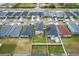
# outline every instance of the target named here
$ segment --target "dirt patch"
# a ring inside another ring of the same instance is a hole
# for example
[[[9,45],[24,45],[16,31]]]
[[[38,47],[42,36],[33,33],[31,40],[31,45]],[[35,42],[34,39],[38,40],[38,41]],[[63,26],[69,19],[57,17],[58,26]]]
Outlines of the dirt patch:
[[[50,39],[47,39],[47,42],[50,43],[55,43],[55,41]]]
[[[2,43],[5,44],[16,44],[18,42],[18,38],[6,38],[2,40]]]
[[[18,40],[16,50],[15,48],[15,53],[23,53],[30,54],[31,50],[31,42],[29,38],[23,38],[25,39],[21,38],[23,39]]]

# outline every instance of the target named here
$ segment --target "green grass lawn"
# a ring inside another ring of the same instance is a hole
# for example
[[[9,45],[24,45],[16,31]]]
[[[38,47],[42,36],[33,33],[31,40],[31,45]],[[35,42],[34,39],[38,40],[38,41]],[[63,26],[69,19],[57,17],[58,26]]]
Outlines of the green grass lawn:
[[[19,18],[10,17],[12,18],[7,18],[7,20],[17,20]]]
[[[78,44],[79,42],[79,36],[77,35],[73,35],[72,37],[68,38],[60,38],[63,40],[64,44]]]
[[[22,20],[31,20],[31,17],[25,17],[27,18],[22,18]]]
[[[36,4],[32,3],[17,3],[17,4],[12,7],[15,8],[17,7],[22,8],[20,7],[24,8],[32,8],[36,7]]]
[[[79,8],[79,3],[64,3],[66,4],[63,3],[59,3],[59,8]]]
[[[67,8],[79,8],[79,3],[69,3],[64,7]]]
[[[48,45],[49,53],[49,54],[53,54],[60,53],[64,53],[63,47],[60,45],[54,45],[52,46],[51,44],[49,47]]]
[[[13,53],[16,47],[16,45],[14,44],[3,44],[1,48],[0,46],[0,53]]]
[[[34,32],[33,39],[33,43],[46,43],[46,35],[44,31],[44,33],[39,35]]]
[[[37,46],[33,45],[32,50],[32,54],[47,54],[47,46],[43,46],[42,44],[42,46],[38,45],[40,46],[35,45]]]
[[[79,35],[74,35],[70,38],[62,38],[62,40],[66,49],[66,51],[70,54],[74,54],[79,53]]]
[[[46,37],[44,36],[38,35],[34,35],[33,40],[34,43],[46,43]]]
[[[79,20],[79,17],[74,17],[75,20]]]
[[[4,20],[5,19],[0,17],[0,20]]]
[[[60,19],[64,20],[64,17],[58,17],[58,19]]]

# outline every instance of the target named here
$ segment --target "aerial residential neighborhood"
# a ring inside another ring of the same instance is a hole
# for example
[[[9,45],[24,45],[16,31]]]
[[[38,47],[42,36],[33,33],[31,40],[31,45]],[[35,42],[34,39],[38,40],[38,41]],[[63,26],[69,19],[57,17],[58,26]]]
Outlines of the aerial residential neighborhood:
[[[79,3],[0,3],[0,56],[79,56],[79,8],[78,10],[79,6]]]

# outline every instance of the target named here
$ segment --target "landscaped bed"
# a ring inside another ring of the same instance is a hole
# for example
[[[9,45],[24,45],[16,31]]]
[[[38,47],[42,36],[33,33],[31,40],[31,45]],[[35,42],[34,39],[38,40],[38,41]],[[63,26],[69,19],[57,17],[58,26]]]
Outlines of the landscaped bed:
[[[63,47],[60,45],[50,45],[49,47],[48,45],[49,53],[50,54],[60,54],[64,53]]]
[[[33,45],[32,48],[32,54],[48,54],[47,50],[47,46],[43,45],[39,46],[41,45]]]

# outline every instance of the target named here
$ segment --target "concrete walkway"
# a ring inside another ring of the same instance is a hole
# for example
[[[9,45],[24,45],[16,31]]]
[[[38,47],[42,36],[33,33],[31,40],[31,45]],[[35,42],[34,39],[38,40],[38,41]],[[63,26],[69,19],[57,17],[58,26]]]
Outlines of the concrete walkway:
[[[63,45],[60,43],[32,43],[32,45]]]

